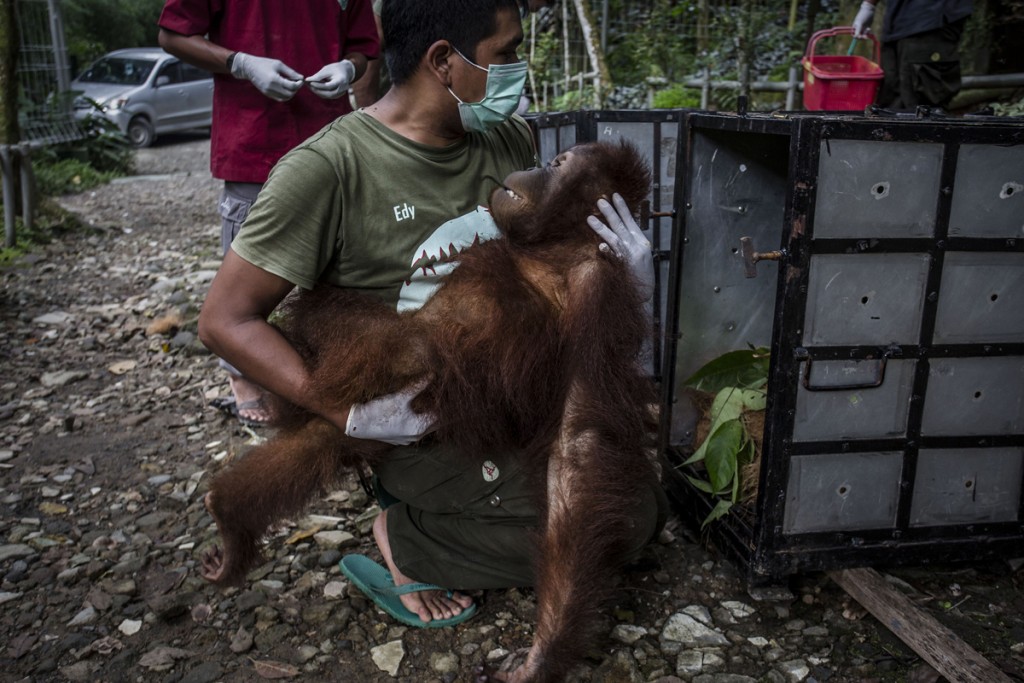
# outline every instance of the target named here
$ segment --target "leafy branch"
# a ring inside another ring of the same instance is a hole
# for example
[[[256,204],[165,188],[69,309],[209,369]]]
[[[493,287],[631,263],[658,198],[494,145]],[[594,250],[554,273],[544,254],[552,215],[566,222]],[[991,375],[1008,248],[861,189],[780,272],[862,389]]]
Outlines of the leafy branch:
[[[710,424],[706,437],[683,466],[701,463],[708,478],[686,475],[689,482],[698,489],[719,499],[702,526],[727,514],[733,506],[740,501],[741,473],[743,466],[753,462],[757,456],[756,443],[744,426],[742,416],[745,412],[764,411],[766,404],[769,360],[767,348],[753,348],[729,352],[709,362],[685,381],[685,385],[697,391],[714,395],[708,414]]]

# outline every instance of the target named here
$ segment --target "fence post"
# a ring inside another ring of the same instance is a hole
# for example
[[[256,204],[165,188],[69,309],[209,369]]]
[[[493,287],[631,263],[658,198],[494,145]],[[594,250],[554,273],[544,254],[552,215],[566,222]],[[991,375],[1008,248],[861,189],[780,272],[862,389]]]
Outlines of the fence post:
[[[58,0],[47,0],[50,23],[51,38],[53,43],[52,48],[58,88],[59,92],[65,92],[70,90],[70,77],[66,54],[66,49],[64,35],[64,29]]]
[[[704,68],[704,78],[701,90],[701,110],[707,110],[709,106],[711,87],[711,74],[709,66]]]
[[[795,98],[798,87],[797,82],[797,68],[792,65],[789,69],[788,87],[786,93],[786,102],[785,107],[787,111],[793,111],[795,106]]]
[[[34,226],[34,213],[36,206],[34,177],[32,171],[31,158],[32,146],[28,143],[20,143],[18,147],[20,183],[22,207],[22,217],[25,228],[30,232]]]
[[[2,175],[2,192],[4,208],[5,238],[4,246],[8,248],[13,247],[15,243],[16,188],[14,179],[11,149],[11,145],[0,145],[0,175]]]

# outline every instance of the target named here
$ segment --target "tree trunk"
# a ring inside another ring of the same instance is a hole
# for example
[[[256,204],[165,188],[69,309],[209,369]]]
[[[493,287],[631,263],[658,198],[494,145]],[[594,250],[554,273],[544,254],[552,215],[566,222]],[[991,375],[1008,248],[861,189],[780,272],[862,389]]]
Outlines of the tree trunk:
[[[708,52],[710,45],[709,25],[710,21],[709,14],[709,0],[698,0],[697,37],[697,55],[704,55]]]
[[[594,75],[594,108],[600,108],[604,101],[605,93],[610,89],[611,81],[610,74],[604,59],[604,55],[600,48],[600,37],[595,28],[595,22],[589,4],[583,0],[574,0],[577,16],[580,23],[584,41]]]
[[[753,0],[742,0],[738,20],[738,37],[737,56],[738,78],[740,85],[739,95],[747,98],[749,105],[751,75],[750,70],[753,54],[752,30],[754,6]]]
[[[804,44],[809,43],[811,37],[815,31],[815,24],[818,13],[821,7],[821,0],[809,0],[808,6],[806,36],[805,34]]]
[[[15,0],[0,0],[0,144],[14,144],[20,140],[17,101],[18,86],[16,69],[19,49],[19,41],[15,9]]]

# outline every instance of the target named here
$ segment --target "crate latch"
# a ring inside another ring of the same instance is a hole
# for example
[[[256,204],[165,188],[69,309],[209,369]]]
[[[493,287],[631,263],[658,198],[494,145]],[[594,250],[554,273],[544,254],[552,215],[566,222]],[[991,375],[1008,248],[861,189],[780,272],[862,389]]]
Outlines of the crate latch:
[[[757,276],[756,263],[762,260],[780,261],[785,255],[785,250],[777,250],[765,252],[757,252],[754,248],[751,237],[744,236],[740,238],[741,246],[741,251],[744,264],[746,278],[754,278]]]

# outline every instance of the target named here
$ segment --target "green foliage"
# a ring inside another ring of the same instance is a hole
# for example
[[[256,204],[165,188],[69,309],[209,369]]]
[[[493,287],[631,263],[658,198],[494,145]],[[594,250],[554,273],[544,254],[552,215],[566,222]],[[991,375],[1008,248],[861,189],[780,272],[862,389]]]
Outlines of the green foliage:
[[[727,353],[709,362],[685,381],[685,385],[698,391],[715,394],[708,417],[710,421],[707,437],[683,466],[701,463],[707,479],[686,475],[691,484],[709,495],[719,499],[709,516],[703,521],[704,526],[727,513],[739,501],[741,468],[754,460],[756,455],[755,444],[744,428],[742,414],[748,411],[764,411],[766,404],[769,363],[768,350],[763,348],[752,348]]]
[[[679,84],[656,92],[653,98],[652,104],[653,108],[659,109],[696,108],[700,108],[700,91],[692,88],[685,88]]]
[[[700,391],[714,393],[726,388],[736,387],[750,389],[758,389],[767,384],[769,365],[769,353],[766,348],[752,348],[728,352],[709,362],[684,381],[685,385]]]
[[[79,140],[43,147],[33,163],[39,193],[51,196],[84,190],[132,172],[134,161],[133,150],[127,140],[111,121],[98,117],[84,120],[82,126],[85,136]]]
[[[36,209],[33,228],[29,230],[24,224],[20,215],[15,219],[15,246],[0,248],[0,268],[7,267],[14,264],[25,254],[42,244],[48,243],[56,235],[79,227],[80,223],[76,217],[59,206],[53,200],[43,197]],[[0,202],[0,213],[4,207]]]
[[[1024,116],[1024,96],[1020,96],[1015,102],[1009,102],[997,103],[993,105],[994,114],[1002,116]]]
[[[87,163],[73,158],[68,158],[49,163],[42,163],[34,168],[38,188],[41,193],[50,196],[79,192],[110,181],[120,173],[98,171]]]
[[[625,15],[626,21],[614,22],[609,28],[607,61],[615,83],[626,85],[639,85],[651,78],[678,79],[692,71],[695,55],[692,37],[679,29],[685,19],[695,11],[695,2],[685,1],[654,0],[650,3],[627,4],[617,10],[617,16]]]
[[[163,0],[61,0],[61,10],[64,22],[69,58],[74,74],[83,69],[95,59],[114,49],[132,47],[157,46],[157,24],[164,2]]]
[[[552,111],[570,111],[589,108],[593,101],[593,88],[584,84],[583,90],[573,89],[554,99]]]
[[[530,66],[537,81],[545,81],[553,79],[553,67],[561,48],[561,40],[551,31],[541,33],[536,41],[532,58],[530,60]]]

